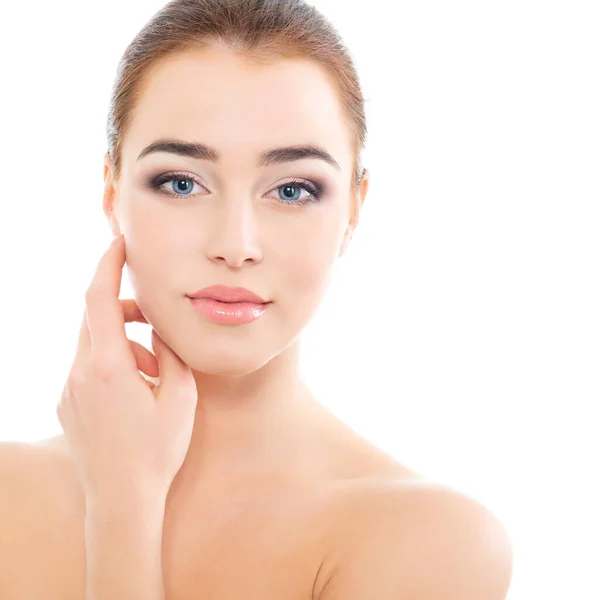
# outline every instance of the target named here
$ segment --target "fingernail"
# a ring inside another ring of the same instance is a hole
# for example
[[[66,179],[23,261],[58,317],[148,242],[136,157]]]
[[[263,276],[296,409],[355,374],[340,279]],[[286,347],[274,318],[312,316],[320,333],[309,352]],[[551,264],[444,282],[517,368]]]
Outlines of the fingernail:
[[[122,238],[122,234],[118,234],[120,235],[114,237],[111,243],[111,247],[114,246],[115,246],[119,243]]]

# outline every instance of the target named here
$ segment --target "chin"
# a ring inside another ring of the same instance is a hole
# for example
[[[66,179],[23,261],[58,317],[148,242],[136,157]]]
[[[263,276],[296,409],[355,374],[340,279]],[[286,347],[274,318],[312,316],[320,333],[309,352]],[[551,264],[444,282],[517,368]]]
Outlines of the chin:
[[[180,354],[180,358],[194,371],[208,375],[227,376],[244,376],[259,370],[275,356],[271,353],[267,352],[262,353],[242,347],[235,348],[232,346],[229,350],[215,349],[200,348],[196,350],[188,348],[189,356],[185,353]]]

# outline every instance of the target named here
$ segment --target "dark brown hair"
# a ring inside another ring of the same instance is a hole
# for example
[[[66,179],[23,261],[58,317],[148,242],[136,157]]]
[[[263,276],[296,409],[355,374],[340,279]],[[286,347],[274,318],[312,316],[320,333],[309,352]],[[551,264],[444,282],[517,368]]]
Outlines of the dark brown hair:
[[[120,175],[122,141],[132,120],[132,112],[143,93],[146,73],[161,59],[185,50],[206,48],[215,43],[224,43],[247,60],[266,65],[279,58],[293,58],[310,59],[318,63],[325,71],[337,95],[350,130],[353,143],[354,157],[351,185],[357,192],[365,170],[361,166],[360,154],[365,145],[367,134],[364,101],[357,73],[351,56],[339,34],[327,19],[313,7],[300,0],[171,0],[141,29],[126,49],[119,63],[110,101],[107,123],[108,155],[116,180]]]

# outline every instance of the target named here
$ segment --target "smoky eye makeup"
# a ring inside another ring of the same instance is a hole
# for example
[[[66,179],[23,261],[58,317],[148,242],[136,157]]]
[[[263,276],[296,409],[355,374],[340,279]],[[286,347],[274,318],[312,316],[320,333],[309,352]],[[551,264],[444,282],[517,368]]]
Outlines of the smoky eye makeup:
[[[178,171],[160,171],[144,178],[146,188],[166,196],[185,199],[205,195],[202,191],[192,193],[195,185],[206,190],[206,185],[196,176],[188,172]],[[310,196],[299,200],[279,199],[284,204],[297,205],[320,202],[325,197],[329,195],[330,186],[323,178],[311,176],[310,178],[292,177],[283,180],[266,192],[270,194],[281,188],[300,188],[305,190]],[[171,184],[172,189],[172,182],[188,182],[184,189],[180,189],[181,194],[173,191],[165,184]]]
[[[165,183],[173,181],[187,181],[191,182],[191,189],[193,189],[193,185],[194,183],[206,190],[206,186],[197,177],[185,172],[173,171],[168,172],[161,172],[155,175],[149,176],[146,180],[146,185],[149,189],[154,191],[165,192]]]

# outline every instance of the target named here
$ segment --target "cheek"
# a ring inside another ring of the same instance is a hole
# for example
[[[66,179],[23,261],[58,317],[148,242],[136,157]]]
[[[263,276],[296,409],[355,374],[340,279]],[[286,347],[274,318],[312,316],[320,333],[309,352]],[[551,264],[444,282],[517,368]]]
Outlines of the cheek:
[[[151,306],[153,313],[160,313],[168,309],[169,296],[173,296],[174,292],[186,293],[179,283],[181,278],[177,268],[182,255],[165,234],[158,235],[135,222],[127,238],[126,251],[126,260],[128,275],[134,294],[143,313],[148,319],[148,311]],[[155,318],[156,314],[151,315]]]
[[[320,231],[313,229],[310,235],[306,235],[296,238],[291,238],[287,246],[287,251],[277,269],[282,285],[281,292],[291,300],[302,298],[318,301],[324,293],[329,283],[333,268],[335,265],[341,239],[336,233],[335,228],[328,231]]]
[[[182,303],[184,291],[178,289],[173,264],[168,258],[172,254],[166,249],[158,248],[154,245],[146,245],[145,238],[139,239],[132,235],[127,252],[127,270],[134,297],[142,313],[150,325],[166,338],[170,337],[168,333],[173,327],[173,323],[178,316],[178,304],[173,302],[177,292],[181,292],[182,298],[177,301]]]

